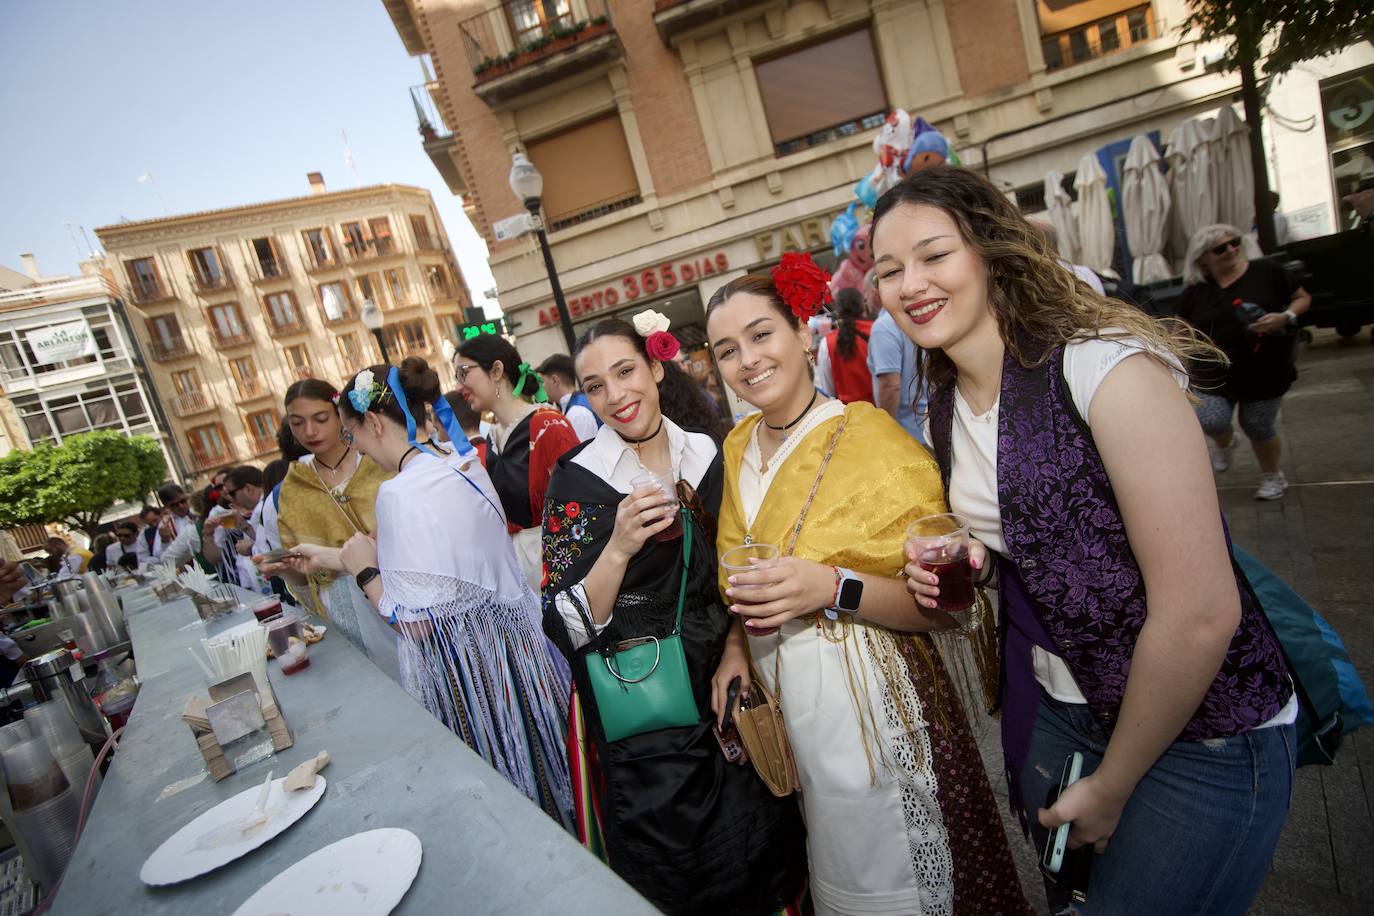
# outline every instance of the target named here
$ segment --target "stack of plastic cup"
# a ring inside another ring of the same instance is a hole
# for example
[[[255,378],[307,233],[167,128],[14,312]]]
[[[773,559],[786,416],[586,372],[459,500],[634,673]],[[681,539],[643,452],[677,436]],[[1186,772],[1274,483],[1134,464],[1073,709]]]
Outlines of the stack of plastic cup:
[[[73,636],[84,659],[108,648],[108,642],[98,617],[90,611],[84,611],[75,615],[72,619],[72,628]]]
[[[21,720],[0,727],[0,761],[3,760],[3,751],[22,742],[30,740],[33,736],[28,724]],[[0,765],[0,820],[6,825],[14,824],[14,812],[10,801],[8,789],[4,774],[3,765]],[[28,868],[30,876],[34,874],[34,856],[28,847],[27,840],[22,834],[14,833],[15,844]]]
[[[42,737],[47,741],[50,751],[70,783],[79,794],[84,794],[86,783],[94,762],[92,750],[82,738],[79,730],[62,700],[55,698],[25,710],[25,718],[34,737]],[[93,791],[99,788],[100,778],[97,773]]]
[[[27,848],[30,858],[26,859],[29,874],[45,891],[54,888],[71,858],[81,802],[78,792],[72,787],[50,751],[46,739],[35,737],[4,749],[0,754],[6,778],[8,799],[12,810],[8,823],[16,837],[22,837],[21,849]]]

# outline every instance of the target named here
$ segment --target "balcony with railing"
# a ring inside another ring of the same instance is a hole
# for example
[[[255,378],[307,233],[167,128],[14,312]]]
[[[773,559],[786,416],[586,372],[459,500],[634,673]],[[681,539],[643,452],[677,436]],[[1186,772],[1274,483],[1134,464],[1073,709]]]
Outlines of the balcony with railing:
[[[254,284],[260,284],[289,278],[289,272],[287,263],[284,258],[272,257],[268,258],[257,258],[249,260],[251,279]]]
[[[222,349],[249,345],[254,341],[251,332],[245,325],[231,331],[224,331],[212,324],[212,335],[215,345]]]
[[[772,0],[654,0],[653,15],[656,27],[663,42],[670,46],[673,38],[686,31],[720,18],[727,14],[752,6],[761,5]]]
[[[232,289],[234,285],[226,266],[221,264],[217,272],[211,272],[192,269],[191,276],[193,287],[198,294],[205,295]]]
[[[267,437],[251,432],[247,436],[249,446],[254,456],[260,456],[278,450],[278,444],[274,436]]]
[[[401,253],[391,237],[374,238],[350,238],[343,243],[347,259],[353,263],[379,259],[396,255]]]
[[[304,320],[298,312],[288,320],[284,319],[279,321],[269,316],[267,324],[269,332],[273,337],[281,337],[303,333],[307,330]]]
[[[611,21],[606,0],[585,0],[574,13],[574,0],[504,0],[500,4],[459,23],[460,35],[475,78],[474,92],[490,106],[499,107],[535,89],[617,59],[623,58],[625,51]]]
[[[252,400],[273,394],[272,390],[259,379],[255,377],[248,377],[244,378],[236,378],[235,381],[239,401]]]
[[[1162,35],[1163,23],[1153,17],[1151,7],[1147,4],[1063,31],[1041,37],[1042,50],[1047,72],[1053,72],[1113,54]]]
[[[206,395],[203,391],[195,390],[173,396],[170,401],[173,413],[180,418],[215,410],[216,406]]]
[[[223,444],[213,449],[195,446],[191,446],[192,462],[196,470],[201,471],[209,470],[235,463],[237,459],[236,451],[231,445]]]
[[[130,281],[130,296],[135,303],[145,306],[174,301],[176,297],[169,287],[156,278],[143,278],[136,280]]]
[[[326,325],[334,326],[356,321],[360,318],[359,308],[349,301],[338,309],[332,317],[330,312],[322,307],[321,312]]]
[[[149,354],[155,361],[167,361],[185,357],[192,355],[192,350],[184,337],[179,336],[174,338],[160,338],[151,340],[148,345]]]
[[[459,164],[461,152],[454,132],[447,127],[446,120],[442,115],[438,97],[442,89],[437,80],[427,83],[410,87],[410,93],[424,150],[443,179],[452,194],[464,197],[468,196],[468,189]]]
[[[320,250],[309,244],[305,244],[306,256],[306,267],[308,272],[314,272],[338,269],[343,266],[342,261],[335,253],[331,245]]]

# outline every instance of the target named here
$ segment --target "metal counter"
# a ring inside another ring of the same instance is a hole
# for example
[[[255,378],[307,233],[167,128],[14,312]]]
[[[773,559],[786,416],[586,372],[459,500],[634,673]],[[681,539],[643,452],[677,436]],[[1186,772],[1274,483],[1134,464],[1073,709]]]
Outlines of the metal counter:
[[[187,651],[207,633],[191,602],[185,598],[132,615],[127,618],[143,688],[52,909],[55,914],[228,914],[281,871],[320,848],[360,831],[397,826],[414,832],[423,844],[423,862],[414,884],[394,912],[411,914],[470,913],[653,914],[653,908],[360,654],[333,627],[323,641],[310,647],[310,668],[287,678],[270,662],[270,680],[295,739],[294,747],[217,783],[211,782],[189,728],[179,718],[189,695],[206,691],[204,675]],[[331,754],[325,796],[303,819],[259,849],[211,873],[168,888],[148,888],[137,877],[146,858],[182,825],[230,796],[261,783],[270,767],[280,776],[324,749]],[[252,617],[242,610],[210,626],[216,631]]]

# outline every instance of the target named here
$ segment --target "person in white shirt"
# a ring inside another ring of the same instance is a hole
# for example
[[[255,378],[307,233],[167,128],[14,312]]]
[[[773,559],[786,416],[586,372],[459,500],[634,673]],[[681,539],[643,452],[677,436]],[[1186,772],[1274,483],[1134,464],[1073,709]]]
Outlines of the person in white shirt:
[[[142,536],[138,523],[131,520],[126,520],[118,523],[115,527],[116,540],[107,547],[105,552],[106,568],[110,570],[125,569],[132,572],[147,564],[152,558],[146,541]]]
[[[159,536],[164,544],[169,544],[187,529],[194,526],[195,519],[192,515],[189,496],[183,488],[176,484],[166,484],[158,489],[158,497],[166,511],[159,528]]]
[[[544,361],[537,369],[550,400],[555,402],[573,427],[581,441],[587,441],[596,435],[601,422],[587,404],[586,397],[577,389],[572,358],[564,354],[555,354]]]
[[[161,524],[163,514],[161,510],[154,506],[144,505],[140,510],[138,517],[141,527],[139,534],[140,540],[144,543],[149,557],[155,559],[160,555],[165,546],[158,529]]]

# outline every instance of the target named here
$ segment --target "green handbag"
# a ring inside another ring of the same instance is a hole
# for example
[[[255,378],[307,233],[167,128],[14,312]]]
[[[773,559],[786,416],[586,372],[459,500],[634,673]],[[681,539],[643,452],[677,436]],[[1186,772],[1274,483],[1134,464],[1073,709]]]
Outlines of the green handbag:
[[[697,725],[700,717],[691,684],[681,638],[681,625],[691,550],[692,526],[691,516],[685,507],[681,509],[683,520],[683,567],[675,627],[670,635],[662,638],[650,636],[627,639],[609,649],[587,655],[588,674],[606,741],[611,742],[661,729]]]

